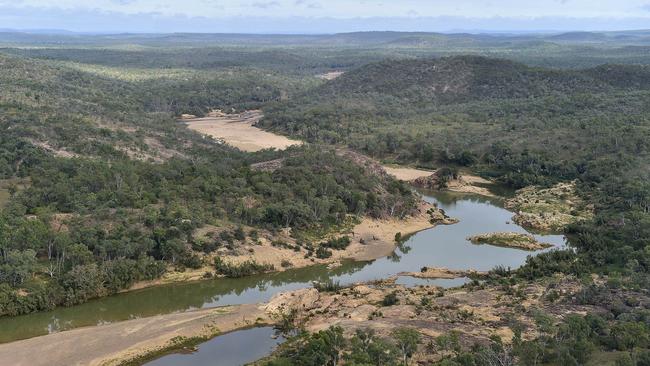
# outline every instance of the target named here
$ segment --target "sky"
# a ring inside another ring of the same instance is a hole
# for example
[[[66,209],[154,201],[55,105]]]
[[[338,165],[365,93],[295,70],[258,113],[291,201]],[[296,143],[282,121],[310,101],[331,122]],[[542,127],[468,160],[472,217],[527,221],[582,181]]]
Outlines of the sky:
[[[62,29],[80,32],[216,32],[239,33],[330,33],[366,30],[426,31],[469,31],[614,30],[650,28],[650,0],[395,0],[124,0],[0,0],[0,29]]]

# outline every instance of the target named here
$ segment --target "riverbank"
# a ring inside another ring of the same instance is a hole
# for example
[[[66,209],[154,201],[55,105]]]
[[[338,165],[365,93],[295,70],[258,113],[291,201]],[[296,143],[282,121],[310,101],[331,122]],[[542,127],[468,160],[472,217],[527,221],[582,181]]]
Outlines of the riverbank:
[[[259,305],[241,305],[237,306],[190,311],[131,320],[111,324],[80,328],[0,345],[0,364],[16,366],[100,365],[104,366],[121,365],[133,360],[140,359],[150,354],[163,354],[166,349],[176,349],[186,341],[193,339],[208,339],[219,334],[259,324],[270,324],[271,320]]]
[[[398,249],[389,256],[369,262],[344,261],[339,268],[328,269],[323,265],[235,279],[225,278],[191,283],[185,282],[164,286],[158,286],[99,299],[74,307],[56,309],[50,312],[38,313],[19,319],[0,323],[7,341],[41,335],[49,329],[66,334],[70,329],[106,323],[119,324],[135,317],[146,317],[188,311],[193,309],[245,303],[267,303],[276,293],[289,292],[301,288],[310,288],[313,281],[339,283],[343,286],[355,286],[363,282],[375,287],[381,280],[402,272],[417,271],[423,268],[445,267],[460,270],[475,269],[479,271],[487,271],[497,265],[514,268],[522,264],[529,253],[519,250],[489,246],[476,246],[464,240],[467,236],[489,230],[506,231],[514,225],[506,223],[513,214],[495,205],[492,200],[475,196],[467,197],[451,193],[438,193],[422,197],[432,204],[424,207],[436,206],[451,216],[462,219],[458,224],[441,226],[433,230],[425,230],[407,238],[405,230]],[[396,243],[391,231],[404,229],[399,220],[373,220],[364,222],[371,236],[377,229],[377,225],[387,225],[386,221],[392,221],[395,226],[384,238],[392,251]],[[429,283],[425,281],[414,286],[426,285],[433,294],[442,291],[445,284],[436,285],[433,281]],[[561,238],[547,239],[539,239],[559,244]],[[357,236],[359,231],[350,226],[348,230]],[[421,219],[421,225],[430,228],[431,224]],[[411,288],[415,285],[403,284]]]
[[[377,219],[366,217],[350,229],[337,234],[337,236],[347,236],[350,240],[350,244],[343,250],[332,250],[332,256],[328,258],[317,258],[313,256],[306,256],[307,252],[304,248],[295,249],[296,240],[290,236],[288,232],[281,232],[272,237],[262,236],[257,243],[248,243],[240,247],[235,255],[231,254],[220,256],[223,261],[237,265],[246,262],[253,261],[260,264],[272,265],[277,272],[323,264],[334,267],[347,260],[362,262],[373,260],[388,256],[394,251],[398,244],[395,240],[396,234],[405,237],[436,226],[456,223],[456,220],[445,218],[444,214],[438,208],[422,200],[417,209],[417,213],[403,219],[394,218],[386,219]],[[139,282],[124,292],[171,283],[198,281],[206,279],[206,272],[209,278],[216,275],[215,269],[211,264],[211,257],[205,257],[206,265],[198,269],[188,269],[182,272],[170,271],[158,280]],[[287,245],[276,245],[279,241]]]
[[[391,165],[382,165],[383,169],[389,174],[398,179],[412,184],[420,188],[429,189],[435,188],[437,179],[434,171]],[[456,179],[452,179],[447,182],[445,190],[460,193],[476,194],[491,197],[498,197],[489,190],[486,186],[494,183],[486,179],[467,173],[461,173]]]

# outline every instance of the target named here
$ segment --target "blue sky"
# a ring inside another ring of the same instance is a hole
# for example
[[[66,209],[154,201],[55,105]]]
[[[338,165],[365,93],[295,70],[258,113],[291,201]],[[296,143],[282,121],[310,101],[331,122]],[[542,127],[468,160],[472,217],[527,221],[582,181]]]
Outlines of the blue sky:
[[[64,29],[89,32],[234,32],[257,33],[327,33],[362,30],[402,30],[425,31],[479,30],[497,31],[506,30],[522,31],[549,30],[608,30],[650,28],[650,0],[398,0],[179,0],[0,0],[0,28],[29,29]]]

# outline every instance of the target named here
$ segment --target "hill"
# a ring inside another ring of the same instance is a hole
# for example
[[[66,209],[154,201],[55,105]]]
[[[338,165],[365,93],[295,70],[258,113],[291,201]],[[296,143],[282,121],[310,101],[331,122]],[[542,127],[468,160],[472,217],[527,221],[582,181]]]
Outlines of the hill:
[[[186,74],[132,81],[94,74],[65,66],[0,54],[0,179],[3,201],[0,210],[0,316],[21,314],[62,305],[72,305],[130,288],[137,281],[158,279],[166,270],[199,269],[209,265],[216,252],[236,254],[244,242],[257,240],[262,232],[272,237],[284,228],[292,228],[292,235],[308,248],[319,234],[335,233],[355,216],[402,217],[413,212],[417,199],[405,185],[386,176],[376,176],[327,148],[310,147],[246,154],[190,131],[175,120],[176,110],[199,110],[257,105],[265,98],[279,98],[281,83],[266,83],[275,76],[242,73],[206,80]],[[251,164],[271,160],[283,161],[273,172],[254,169]],[[211,235],[195,236],[197,230],[209,225]],[[269,267],[255,264],[252,270],[265,272]]]
[[[584,70],[554,70],[530,67],[513,61],[475,56],[457,56],[437,59],[388,61],[370,64],[351,71],[317,89],[309,96],[332,98],[362,97],[369,95],[382,95],[396,98],[412,103],[452,104],[475,100],[521,98],[531,98],[560,93],[598,93],[620,89],[650,89],[650,67],[610,65]]]
[[[433,168],[439,164],[480,165],[492,174],[507,174],[509,181],[517,186],[547,182],[560,178],[575,179],[598,159],[607,159],[614,152],[626,155],[643,166],[642,171],[647,171],[647,162],[636,158],[648,155],[650,117],[647,112],[650,93],[650,67],[637,65],[604,65],[593,68],[576,70],[561,70],[532,67],[511,61],[472,56],[458,56],[426,60],[393,60],[365,65],[290,100],[266,106],[261,126],[312,141],[343,143],[382,159],[413,163]]]

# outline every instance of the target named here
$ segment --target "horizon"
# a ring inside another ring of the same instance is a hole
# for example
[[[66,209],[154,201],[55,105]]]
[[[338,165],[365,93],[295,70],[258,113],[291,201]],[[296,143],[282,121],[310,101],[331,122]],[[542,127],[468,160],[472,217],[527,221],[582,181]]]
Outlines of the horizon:
[[[618,31],[636,29],[647,29],[650,22],[650,0],[603,0],[595,4],[586,0],[549,0],[527,1],[503,0],[496,4],[482,0],[459,0],[452,3],[435,0],[354,0],[350,1],[338,0],[254,0],[240,1],[220,0],[187,0],[182,3],[170,0],[91,0],[81,3],[71,0],[23,0],[17,1],[0,0],[0,28],[26,32],[44,30],[100,34],[153,33],[304,34],[331,34],[367,31],[426,32],[451,33],[537,33],[587,31]]]
[[[149,31],[122,31],[118,30],[110,31],[78,31],[62,28],[58,29],[48,28],[0,28],[0,33],[16,33],[33,35],[80,36],[117,36],[140,35],[231,35],[254,36],[327,36],[366,33],[387,33],[410,34],[432,34],[455,35],[465,34],[476,35],[510,36],[523,35],[555,35],[575,33],[617,33],[650,32],[650,27],[646,28],[637,28],[610,30],[600,29],[591,30],[573,29],[564,30],[560,29],[547,29],[513,30],[504,29],[500,30],[480,29],[454,29],[435,31],[385,30],[366,30],[312,33],[306,32],[301,33],[293,32],[247,32],[191,31],[147,32]]]

